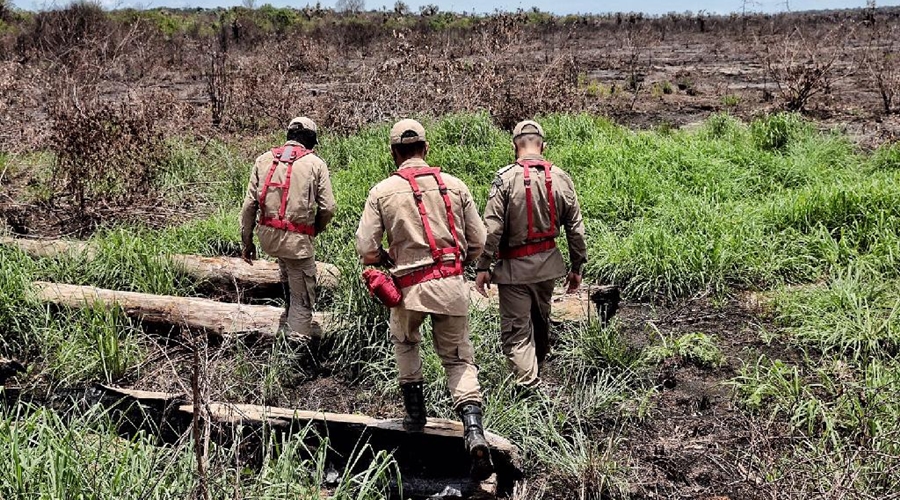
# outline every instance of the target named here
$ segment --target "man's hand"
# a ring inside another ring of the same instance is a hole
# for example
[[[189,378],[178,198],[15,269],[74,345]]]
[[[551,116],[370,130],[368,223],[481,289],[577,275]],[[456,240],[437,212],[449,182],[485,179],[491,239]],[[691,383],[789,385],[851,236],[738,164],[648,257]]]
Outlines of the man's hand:
[[[252,242],[242,244],[242,251],[241,255],[243,260],[248,264],[252,265],[252,261],[257,258],[257,251],[255,246],[253,242]]]
[[[482,296],[487,297],[487,293],[485,287],[489,290],[491,285],[491,273],[488,271],[478,271],[476,278],[476,289]]]
[[[382,248],[381,250],[380,259],[378,265],[385,268],[391,268],[394,266],[394,262],[391,258],[389,253]]]
[[[571,294],[575,293],[579,288],[581,284],[582,280],[582,276],[571,271],[566,278],[566,284],[567,288],[566,293]]]

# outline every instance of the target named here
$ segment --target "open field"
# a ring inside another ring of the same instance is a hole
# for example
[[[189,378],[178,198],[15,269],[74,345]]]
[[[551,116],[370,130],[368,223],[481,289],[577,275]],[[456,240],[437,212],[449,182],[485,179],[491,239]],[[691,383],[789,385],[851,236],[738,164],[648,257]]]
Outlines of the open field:
[[[636,131],[584,113],[543,116],[550,146],[548,157],[573,175],[586,218],[590,258],[585,285],[614,283],[624,288],[625,304],[608,329],[592,321],[557,324],[547,398],[514,402],[499,344],[497,311],[473,309],[474,342],[487,396],[486,426],[520,446],[523,481],[501,493],[512,498],[799,498],[803,497],[886,498],[900,494],[900,360],[900,148],[890,144],[866,151],[840,130],[824,130],[794,114],[777,114],[747,123],[721,113],[688,130]],[[121,439],[110,416],[93,406],[86,387],[94,381],[147,390],[189,393],[200,353],[205,399],[397,418],[402,412],[383,310],[369,299],[357,278],[361,270],[349,242],[368,188],[391,171],[383,123],[351,134],[325,134],[319,149],[331,167],[339,209],[333,228],[318,238],[318,257],[341,269],[341,285],[323,296],[319,308],[347,319],[320,344],[298,345],[286,339],[229,339],[206,342],[202,336],[144,325],[113,309],[62,310],[39,303],[30,292],[32,281],[53,281],[129,291],[186,296],[204,294],[202,284],[182,276],[162,254],[234,255],[238,249],[237,214],[251,158],[280,137],[266,134],[240,140],[164,138],[146,188],[165,217],[131,217],[108,193],[124,190],[130,179],[112,177],[101,193],[86,185],[84,199],[108,203],[100,227],[89,236],[97,251],[55,258],[35,258],[0,246],[0,356],[25,361],[29,371],[12,379],[0,420],[0,497],[11,498],[79,492],[100,497],[167,498],[198,494],[196,450],[190,435],[162,447],[146,434]],[[387,454],[330,478],[332,463],[315,438],[299,435],[292,442],[268,444],[279,451],[261,462],[246,459],[239,446],[210,446],[206,486],[212,497],[318,498],[323,491],[338,498],[381,498],[399,474]],[[486,114],[462,114],[428,121],[433,162],[467,182],[482,205],[495,170],[511,158],[508,136]],[[55,188],[51,153],[39,152],[4,155],[1,171],[24,187],[8,192],[23,203],[37,203]],[[430,416],[453,418],[437,355],[425,348]],[[42,227],[26,216],[21,223],[37,232],[58,233],[64,226]],[[57,199],[77,213],[74,197]]]
[[[534,11],[479,17],[439,12],[436,8],[412,15],[400,2],[392,12],[338,13],[325,9],[237,8],[203,11],[157,9],[146,11],[121,10],[108,13],[83,2],[63,10],[32,14],[0,7],[0,120],[0,145],[4,151],[25,151],[44,148],[65,123],[110,107],[150,120],[170,134],[216,137],[226,133],[257,133],[281,127],[300,108],[327,128],[348,132],[401,115],[488,111],[495,123],[509,129],[520,117],[553,112],[597,112],[643,128],[694,125],[714,112],[725,111],[746,118],[779,109],[801,110],[832,125],[840,125],[869,145],[897,137],[900,125],[892,114],[900,105],[900,73],[897,56],[900,45],[900,9],[894,7],[811,13],[716,16],[700,13],[674,14],[653,18],[635,14],[557,17]]]

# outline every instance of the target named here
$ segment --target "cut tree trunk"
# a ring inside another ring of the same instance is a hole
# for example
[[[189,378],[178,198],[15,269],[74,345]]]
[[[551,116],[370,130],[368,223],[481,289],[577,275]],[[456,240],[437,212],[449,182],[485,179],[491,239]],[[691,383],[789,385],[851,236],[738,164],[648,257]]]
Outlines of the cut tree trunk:
[[[220,289],[249,292],[255,296],[278,297],[282,296],[280,271],[277,262],[256,259],[251,265],[236,257],[208,257],[176,254],[168,257],[185,274]],[[91,260],[96,254],[96,247],[88,242],[69,240],[48,240],[0,237],[0,244],[18,248],[28,255],[39,258],[46,258],[82,254]],[[329,263],[317,262],[317,279],[320,287],[334,289],[339,285],[340,272],[337,267]]]
[[[185,274],[224,289],[233,288],[245,291],[250,291],[256,296],[276,297],[282,295],[280,270],[276,262],[264,260],[256,260],[251,264],[246,263],[243,259],[231,257],[205,257],[193,255],[173,255],[169,258]],[[318,286],[329,289],[336,289],[339,283],[340,273],[338,268],[332,264],[321,262],[316,262],[317,280]]]
[[[485,432],[497,473],[485,482],[477,483],[469,479],[469,459],[464,447],[462,426],[459,422],[441,419],[430,419],[422,433],[410,433],[403,431],[401,420],[381,420],[363,415],[341,414],[242,404],[210,403],[206,409],[213,427],[213,440],[230,447],[239,439],[242,451],[248,445],[255,448],[251,453],[259,453],[261,433],[291,434],[311,427],[319,436],[328,436],[330,458],[343,467],[355,452],[360,453],[362,443],[371,446],[366,458],[383,451],[391,454],[401,470],[404,496],[440,498],[455,490],[469,498],[493,498],[498,487],[506,490],[521,477],[517,448],[502,436]],[[153,432],[165,441],[173,441],[189,429],[194,408],[184,395],[132,390],[101,385],[103,403],[126,418],[118,420],[127,423],[126,432],[131,433],[141,429]]]
[[[202,298],[169,296],[109,290],[94,287],[42,282],[34,282],[33,286],[40,300],[62,306],[78,308],[89,307],[99,303],[108,306],[119,306],[129,316],[145,322],[183,327],[223,335],[254,333],[270,337],[277,333],[284,309],[271,306],[225,303]],[[314,328],[328,329],[333,319],[329,313],[314,313]]]
[[[566,294],[564,288],[560,287],[556,288],[551,299],[551,320],[557,322],[570,322],[587,321],[593,318],[599,319],[605,326],[612,317],[618,308],[620,297],[619,287],[606,285],[604,286],[585,286],[576,293]],[[487,290],[488,297],[484,297],[476,291],[474,283],[470,283],[471,293],[471,302],[478,308],[483,309],[492,306],[496,307],[499,303],[498,288],[494,286]]]

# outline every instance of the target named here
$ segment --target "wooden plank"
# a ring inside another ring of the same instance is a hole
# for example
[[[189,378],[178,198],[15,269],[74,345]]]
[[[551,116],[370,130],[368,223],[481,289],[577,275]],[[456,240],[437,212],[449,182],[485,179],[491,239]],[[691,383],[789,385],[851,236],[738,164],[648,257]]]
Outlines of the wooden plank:
[[[79,308],[92,306],[99,303],[108,306],[120,306],[127,315],[146,322],[185,327],[224,335],[250,333],[272,336],[278,332],[283,309],[271,306],[227,303],[201,298],[168,296],[109,290],[95,287],[41,282],[36,281],[33,285],[37,299],[62,306]],[[331,324],[334,318],[328,313],[314,313],[314,328],[327,329]]]

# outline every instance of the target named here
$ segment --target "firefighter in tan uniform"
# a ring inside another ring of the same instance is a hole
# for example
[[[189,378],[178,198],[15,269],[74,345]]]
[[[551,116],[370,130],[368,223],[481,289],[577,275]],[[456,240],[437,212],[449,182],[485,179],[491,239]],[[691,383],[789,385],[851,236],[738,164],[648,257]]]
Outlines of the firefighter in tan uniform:
[[[434,347],[443,364],[454,405],[464,424],[466,448],[472,458],[472,473],[479,479],[486,478],[493,470],[482,424],[482,400],[468,324],[469,290],[463,276],[463,264],[473,261],[481,254],[485,236],[485,229],[469,190],[460,180],[428,165],[425,160],[428,150],[424,127],[414,120],[401,120],[390,131],[391,154],[399,170],[370,190],[356,235],[357,249],[363,264],[387,266],[403,296],[399,304],[391,309],[390,328],[406,413],[404,428],[412,432],[422,431],[426,423],[422,362],[419,351],[421,336],[420,328],[427,317],[431,317]],[[386,233],[388,250],[382,248],[382,238]]]
[[[581,284],[581,274],[587,259],[583,221],[573,182],[569,175],[543,158],[544,134],[542,127],[534,121],[523,121],[515,127],[513,134],[516,162],[501,169],[491,187],[484,214],[487,236],[484,252],[477,264],[476,290],[486,296],[485,286],[498,285],[502,347],[519,387],[535,388],[540,384],[539,368],[549,352],[549,331],[550,303],[555,281],[566,275],[567,293],[574,293]],[[571,265],[568,273],[562,256],[555,243],[561,227],[565,227]],[[490,269],[496,256],[496,264]]]
[[[317,127],[313,121],[303,116],[292,120],[288,126],[286,143],[259,156],[251,172],[241,216],[242,257],[250,264],[256,257],[256,249],[253,240],[253,231],[258,219],[257,231],[262,251],[278,260],[285,292],[286,311],[284,328],[288,331],[307,336],[318,336],[320,332],[312,328],[312,311],[316,296],[316,270],[314,246],[314,236],[325,229],[335,213],[335,205],[329,173],[326,163],[314,153],[313,149],[317,143]]]

